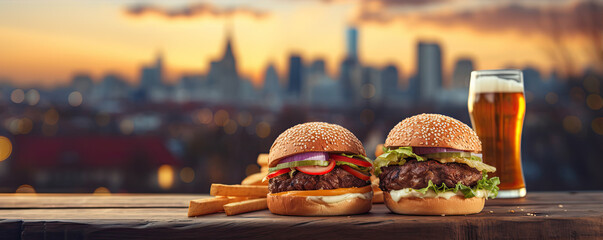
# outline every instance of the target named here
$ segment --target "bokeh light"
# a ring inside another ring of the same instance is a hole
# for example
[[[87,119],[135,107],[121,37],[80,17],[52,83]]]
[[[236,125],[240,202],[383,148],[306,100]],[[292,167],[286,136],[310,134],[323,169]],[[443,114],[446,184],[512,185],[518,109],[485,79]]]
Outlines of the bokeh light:
[[[52,108],[45,112],[44,117],[44,122],[45,124],[54,125],[58,122],[59,118],[59,114],[56,109]]]
[[[35,89],[31,89],[26,93],[25,98],[28,104],[32,106],[36,105],[39,101],[40,100],[40,96],[39,92]]]
[[[243,127],[245,127],[250,126],[253,120],[253,118],[252,114],[246,111],[242,111],[238,113],[237,119],[238,123]]]
[[[195,177],[195,171],[190,167],[186,167],[182,168],[179,175],[181,180],[186,183],[190,183],[194,181]]]
[[[591,128],[592,128],[594,132],[600,135],[603,135],[603,117],[599,117],[595,119],[594,119],[591,124]]]
[[[0,161],[4,161],[4,160],[8,159],[8,158],[12,152],[12,144],[10,140],[6,137],[4,136],[0,136]]]
[[[563,120],[563,126],[564,128],[567,132],[575,134],[580,132],[582,128],[582,124],[580,119],[578,117],[574,116],[566,116]]]
[[[31,119],[27,118],[23,118],[19,120],[18,121],[18,128],[17,132],[21,134],[28,134],[33,128],[33,123]]]
[[[268,137],[271,131],[271,128],[269,123],[262,121],[263,122],[259,122],[256,126],[256,132],[257,136],[261,138],[265,138]]]
[[[76,107],[81,105],[83,101],[83,97],[81,93],[77,91],[73,91],[75,92],[71,92],[68,97],[68,102],[70,106]]]
[[[197,117],[198,121],[203,124],[209,124],[211,123],[213,119],[213,115],[212,111],[208,108],[204,108],[199,111],[198,110]]]
[[[13,101],[15,103],[21,103],[23,102],[25,98],[25,94],[23,90],[21,89],[16,89],[12,91],[11,96],[11,101]]]
[[[235,133],[236,133],[238,127],[237,123],[233,120],[228,120],[226,124],[224,125],[224,129],[225,133],[231,135]]]
[[[124,135],[128,135],[132,133],[134,130],[134,123],[132,120],[128,119],[125,119],[121,121],[119,125],[120,130]]]
[[[362,97],[366,99],[370,99],[374,97],[376,93],[376,90],[374,85],[372,84],[364,84],[362,87],[361,93]]]
[[[594,110],[598,110],[602,108],[603,106],[603,100],[601,96],[597,94],[591,94],[587,96],[586,102],[587,104],[590,109]]]
[[[172,166],[166,164],[159,166],[157,173],[158,179],[157,177],[159,187],[165,190],[169,189],[173,186],[174,180],[174,170]]]
[[[220,110],[216,112],[214,116],[214,121],[217,126],[225,126],[225,125],[228,121],[230,118],[229,114],[227,111],[223,110]]]

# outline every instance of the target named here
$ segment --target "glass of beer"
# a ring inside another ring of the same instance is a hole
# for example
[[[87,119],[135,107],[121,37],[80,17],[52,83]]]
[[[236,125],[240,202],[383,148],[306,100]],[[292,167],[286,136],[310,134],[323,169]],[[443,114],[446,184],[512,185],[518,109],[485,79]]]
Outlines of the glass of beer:
[[[500,178],[499,192],[498,197],[503,198],[516,198],[525,196],[526,192],[521,163],[521,139],[525,109],[525,104],[522,72],[518,70],[485,70],[481,71],[472,71],[471,76],[468,101],[468,107],[472,125],[482,143],[483,162],[496,167],[496,172],[492,174]]]

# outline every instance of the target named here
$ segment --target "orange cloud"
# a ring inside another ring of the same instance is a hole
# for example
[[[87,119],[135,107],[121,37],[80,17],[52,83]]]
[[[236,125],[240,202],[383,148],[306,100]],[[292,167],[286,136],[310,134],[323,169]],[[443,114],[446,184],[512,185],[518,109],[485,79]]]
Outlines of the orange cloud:
[[[178,8],[169,9],[155,5],[145,4],[139,4],[128,7],[125,11],[127,15],[134,17],[140,17],[146,15],[156,15],[170,19],[185,18],[191,18],[207,16],[220,17],[227,17],[235,15],[247,15],[259,19],[263,18],[269,15],[268,12],[243,6],[239,7],[227,7],[223,8],[205,3],[199,3],[197,4],[193,4]]]
[[[585,34],[593,28],[601,28],[603,21],[603,6],[596,2],[573,2],[569,4],[541,6],[516,3],[475,8],[469,10],[437,11],[423,11],[417,12],[402,11],[399,5],[408,1],[385,0],[377,0],[378,7],[369,6],[362,8],[356,18],[357,23],[373,23],[386,24],[396,20],[400,20],[406,23],[412,22],[414,24],[427,23],[444,27],[459,26],[468,27],[480,32],[498,32],[506,30],[516,31],[525,34],[538,34],[549,35],[558,32],[568,35],[573,34]],[[435,1],[426,1],[432,3]]]

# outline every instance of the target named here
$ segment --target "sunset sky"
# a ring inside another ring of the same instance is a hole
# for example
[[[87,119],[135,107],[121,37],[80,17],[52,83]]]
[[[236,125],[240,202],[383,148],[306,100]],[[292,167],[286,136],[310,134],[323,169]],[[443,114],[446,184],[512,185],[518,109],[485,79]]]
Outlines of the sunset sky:
[[[325,58],[330,75],[334,76],[345,53],[345,31],[348,25],[356,25],[359,30],[359,50],[361,61],[367,65],[378,67],[393,63],[400,67],[404,79],[415,72],[416,45],[419,40],[437,41],[442,45],[445,73],[450,73],[457,57],[472,57],[478,69],[533,66],[547,72],[565,65],[559,57],[564,51],[578,71],[590,66],[593,61],[588,36],[581,30],[585,25],[582,19],[594,5],[600,8],[602,1],[524,1],[398,0],[307,0],[157,1],[85,1],[69,0],[47,1],[10,1],[0,1],[0,81],[7,81],[23,87],[55,86],[67,84],[74,72],[88,72],[97,80],[108,72],[115,72],[124,76],[132,84],[137,84],[140,66],[152,62],[158,51],[163,53],[168,73],[168,81],[175,82],[182,73],[206,73],[210,60],[218,58],[222,54],[227,26],[232,26],[233,42],[240,72],[257,84],[261,84],[264,70],[269,63],[274,63],[283,77],[289,54],[300,53],[307,64],[317,58]]]

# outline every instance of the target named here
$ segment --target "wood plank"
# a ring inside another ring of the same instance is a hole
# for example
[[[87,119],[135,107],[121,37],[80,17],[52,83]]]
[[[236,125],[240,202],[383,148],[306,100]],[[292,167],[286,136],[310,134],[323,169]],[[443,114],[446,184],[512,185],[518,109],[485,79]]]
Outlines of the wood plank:
[[[223,213],[219,213],[193,218],[187,218],[188,208],[84,208],[80,209],[76,208],[71,209],[0,209],[0,219],[41,220],[73,220],[84,221],[87,219],[94,221],[101,219],[144,220],[160,220],[167,221],[187,219],[195,219],[201,221],[208,219],[214,220],[219,219],[230,221],[236,221],[242,218],[238,216],[227,216]],[[487,206],[481,213],[472,215],[462,216],[410,216],[390,214],[389,210],[382,204],[375,204],[370,214],[358,215],[370,222],[386,218],[394,218],[404,220],[418,220],[425,221],[438,220],[445,221],[451,219],[464,219],[466,220],[484,218],[489,218],[493,219],[518,217],[519,218],[553,218],[558,217],[567,218],[594,217],[603,218],[603,204],[565,205],[563,207],[553,206]],[[249,218],[277,219],[280,221],[298,221],[300,217],[294,217],[274,215],[266,210],[242,214],[243,218]],[[321,217],[304,217],[307,219],[325,219]],[[327,219],[341,219],[344,217],[328,217]],[[529,217],[528,213],[537,215]]]
[[[183,194],[177,195],[147,194],[143,195],[137,194],[114,195],[106,196],[99,196],[76,194],[38,194],[32,195],[0,194],[0,208],[43,208],[94,207],[186,207],[189,200],[209,197],[206,195],[189,195]],[[591,193],[586,193],[566,194],[552,193],[542,193],[530,194],[526,199],[500,199],[488,200],[485,204],[497,206],[524,205],[534,205],[549,204],[553,205],[562,204],[573,204],[596,203],[603,202],[603,194]]]
[[[188,207],[190,200],[195,199],[207,198],[209,195],[179,194],[114,194],[103,196],[88,194],[0,194],[0,209],[27,208],[118,208],[135,207],[139,208],[144,207]]]
[[[109,207],[188,207],[189,200],[211,197],[205,194],[113,194],[106,196],[101,196],[89,194],[0,194],[0,209],[23,208],[85,208],[90,207],[94,208]],[[528,193],[527,198],[515,199],[495,199],[486,201],[486,205],[493,206],[539,205],[566,205],[590,203],[599,203],[603,202],[603,193],[599,192],[580,192],[576,193],[560,192],[539,192],[535,193]]]
[[[557,239],[579,238],[594,239],[603,239],[603,192],[560,193],[530,193],[526,199],[501,199],[489,200],[481,213],[467,216],[408,216],[392,214],[383,204],[375,204],[371,213],[352,216],[330,217],[298,217],[273,215],[266,210],[231,216],[220,213],[193,218],[187,218],[187,208],[189,200],[207,197],[207,195],[123,195],[97,196],[77,194],[58,195],[54,194],[19,195],[11,194],[0,195],[0,220],[1,237],[20,239],[96,239],[113,238],[150,239],[181,238],[186,239],[243,238],[247,239],[264,238],[280,233],[286,233],[284,237],[292,239],[323,238],[375,238],[397,236],[405,238],[453,238],[460,239],[491,238],[512,239],[516,238]]]
[[[30,209],[0,210],[2,218],[22,217],[23,240],[27,237],[64,238],[71,236],[78,238],[146,238],[150,239],[171,238],[242,238],[249,239],[264,238],[280,233],[287,233],[286,237],[291,239],[324,238],[376,238],[380,236],[404,236],[404,238],[455,238],[459,239],[474,238],[599,238],[603,237],[603,210],[600,205],[574,205],[562,208],[555,208],[540,206],[524,210],[536,212],[536,217],[520,213],[510,213],[507,206],[499,206],[487,207],[482,213],[468,216],[408,216],[392,214],[380,203],[369,214],[335,217],[296,217],[272,215],[267,210],[226,217],[223,213],[194,218],[186,218],[186,208],[104,209]],[[5,225],[15,226],[15,221],[0,221],[0,230]]]

